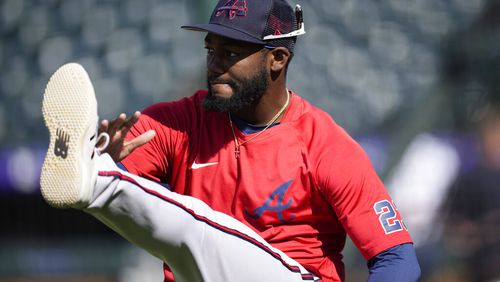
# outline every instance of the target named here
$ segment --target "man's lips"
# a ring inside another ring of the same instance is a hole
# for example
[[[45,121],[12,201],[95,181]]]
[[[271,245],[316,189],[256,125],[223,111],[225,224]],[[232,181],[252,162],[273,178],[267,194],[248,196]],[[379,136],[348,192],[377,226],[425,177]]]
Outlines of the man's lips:
[[[213,80],[209,81],[209,84],[213,85],[218,84],[230,84],[230,81],[218,80]]]
[[[213,94],[217,95],[226,96],[233,91],[230,85],[230,84],[218,81],[215,82],[210,82],[210,87]]]
[[[226,83],[212,83],[210,84],[211,88],[223,88],[227,87],[230,88],[230,85]]]
[[[230,81],[218,80],[211,80],[213,81],[209,81],[209,85],[212,87],[221,87],[226,86],[231,87],[232,83]]]

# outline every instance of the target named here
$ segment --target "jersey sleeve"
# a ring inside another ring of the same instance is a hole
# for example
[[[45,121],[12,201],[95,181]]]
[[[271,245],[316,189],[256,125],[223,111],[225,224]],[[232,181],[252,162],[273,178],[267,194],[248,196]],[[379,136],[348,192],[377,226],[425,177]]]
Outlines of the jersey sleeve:
[[[368,282],[387,281],[412,282],[419,281],[421,274],[421,270],[413,244],[408,243],[396,246],[384,251],[373,258],[368,262],[369,274]]]
[[[383,251],[397,245],[412,242],[409,234],[404,225],[396,206],[389,195],[362,148],[341,128],[330,120],[331,125],[326,134],[314,145],[324,149],[318,152],[315,172],[319,188],[335,212],[346,232],[362,254],[368,260]]]
[[[193,124],[196,120],[196,102],[197,98],[196,95],[173,102],[164,102],[153,105],[145,109],[138,121],[131,129],[126,136],[126,140],[130,140],[140,135],[149,130],[155,130],[156,134],[154,138],[149,142],[138,148],[125,158],[121,162],[128,171],[134,174],[162,183],[168,183],[168,179],[171,173],[171,164],[175,161],[176,155],[183,151],[187,143],[187,132],[193,128]]]

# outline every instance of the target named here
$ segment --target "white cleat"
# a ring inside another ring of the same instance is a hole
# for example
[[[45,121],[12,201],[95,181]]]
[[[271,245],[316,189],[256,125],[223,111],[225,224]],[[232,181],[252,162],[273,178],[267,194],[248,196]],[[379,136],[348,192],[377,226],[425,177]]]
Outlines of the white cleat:
[[[43,163],[40,181],[42,195],[47,203],[54,207],[61,208],[82,208],[88,205],[91,198],[97,175],[94,160],[95,147],[97,140],[97,125],[98,121],[97,110],[97,104],[93,87],[88,75],[81,65],[74,63],[69,63],[61,67],[52,75],[45,89],[42,108],[45,124],[50,134],[50,141],[47,153]],[[105,147],[110,137],[105,133],[100,135],[107,138]]]

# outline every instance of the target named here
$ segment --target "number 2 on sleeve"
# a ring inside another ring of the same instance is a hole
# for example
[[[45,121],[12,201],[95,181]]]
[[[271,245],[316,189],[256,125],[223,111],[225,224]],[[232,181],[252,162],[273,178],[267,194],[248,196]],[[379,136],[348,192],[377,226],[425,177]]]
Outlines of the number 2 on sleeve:
[[[379,220],[385,232],[385,234],[389,234],[395,232],[403,230],[404,225],[397,217],[396,210],[397,210],[393,204],[387,200],[382,200],[374,204],[373,208],[377,215],[379,215]]]

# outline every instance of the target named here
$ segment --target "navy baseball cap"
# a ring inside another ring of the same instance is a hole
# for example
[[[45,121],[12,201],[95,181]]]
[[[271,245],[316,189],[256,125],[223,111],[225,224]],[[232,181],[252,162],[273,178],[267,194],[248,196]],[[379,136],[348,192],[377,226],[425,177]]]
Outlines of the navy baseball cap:
[[[298,4],[294,10],[286,0],[220,0],[215,7],[213,11],[208,24],[195,24],[182,26],[183,29],[213,33],[236,40],[254,43],[272,47],[284,46],[293,51],[293,44],[284,44],[297,36],[305,33],[301,8]]]

